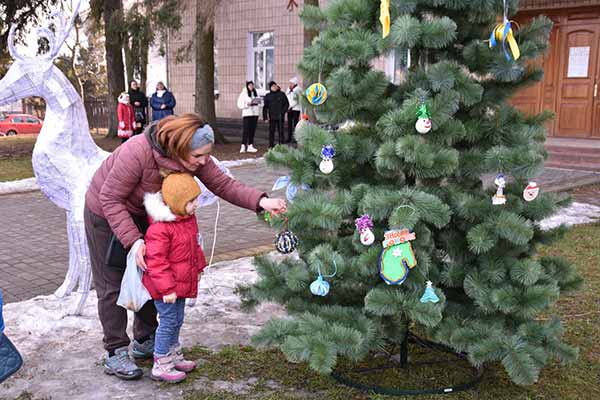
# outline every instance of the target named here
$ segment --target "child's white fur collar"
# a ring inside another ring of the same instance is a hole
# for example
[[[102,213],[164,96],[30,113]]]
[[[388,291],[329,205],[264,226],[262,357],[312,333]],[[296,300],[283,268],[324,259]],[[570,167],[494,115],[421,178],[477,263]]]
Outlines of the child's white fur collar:
[[[154,222],[171,222],[176,220],[176,215],[172,213],[168,206],[164,203],[161,192],[155,193],[146,193],[144,196],[144,205],[147,212]]]

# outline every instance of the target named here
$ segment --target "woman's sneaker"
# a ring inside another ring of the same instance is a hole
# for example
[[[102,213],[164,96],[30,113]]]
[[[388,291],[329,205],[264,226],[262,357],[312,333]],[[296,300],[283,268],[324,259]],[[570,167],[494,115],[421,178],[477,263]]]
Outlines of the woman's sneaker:
[[[186,373],[175,369],[174,358],[170,355],[159,357],[154,357],[154,363],[151,374],[151,379],[158,381],[162,381],[168,383],[177,383],[183,381],[186,377]]]
[[[245,153],[246,151],[246,147],[245,145],[241,145],[240,152],[241,153]]]
[[[171,353],[170,353],[173,357],[173,361],[175,369],[182,371],[187,373],[193,371],[197,365],[195,361],[185,360],[182,350],[181,346],[176,346],[171,349]]]
[[[250,144],[247,149],[247,152],[251,153],[255,153],[259,151],[251,144]]]
[[[129,354],[128,347],[123,347],[115,350],[114,355],[110,357],[106,357],[103,363],[105,374],[114,375],[123,380],[133,380],[141,378],[143,375],[143,371],[130,359]]]

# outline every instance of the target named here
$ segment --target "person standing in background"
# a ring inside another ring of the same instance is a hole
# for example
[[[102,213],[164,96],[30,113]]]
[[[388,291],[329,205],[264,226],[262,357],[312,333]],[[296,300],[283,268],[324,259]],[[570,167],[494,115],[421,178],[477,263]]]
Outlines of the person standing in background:
[[[289,104],[289,109],[287,113],[288,123],[288,130],[287,143],[295,142],[294,134],[295,128],[299,121],[301,111],[300,98],[301,89],[298,85],[298,77],[293,77],[289,82],[288,90],[287,90],[286,94]]]
[[[274,138],[275,130],[278,130],[278,143],[283,145],[284,141],[283,121],[285,114],[289,108],[289,104],[286,95],[282,92],[276,82],[272,81],[269,83],[270,91],[264,98],[263,115],[263,119],[269,121],[269,146],[270,148],[274,147]]]
[[[251,153],[256,153],[257,149],[253,146],[259,113],[259,105],[261,100],[252,81],[247,81],[245,87],[241,92],[238,98],[237,103],[238,108],[242,110],[243,123],[242,140],[240,153],[248,152]]]
[[[152,120],[157,121],[174,114],[174,109],[176,105],[176,101],[174,95],[170,92],[168,90],[162,82],[158,82],[156,88],[156,92],[152,96],[150,102],[152,109]]]
[[[132,80],[130,84],[130,88],[128,92],[130,99],[130,104],[133,106],[135,119],[135,126],[133,132],[134,135],[140,134],[143,130],[146,123],[147,122],[146,111],[148,105],[148,101],[146,96],[144,92],[140,89],[137,81]]]
[[[118,106],[117,110],[119,126],[118,124],[118,137],[122,138],[122,143],[124,143],[133,135],[133,131],[135,126],[134,110],[130,103],[130,99],[127,92],[124,92],[119,95],[118,100]]]

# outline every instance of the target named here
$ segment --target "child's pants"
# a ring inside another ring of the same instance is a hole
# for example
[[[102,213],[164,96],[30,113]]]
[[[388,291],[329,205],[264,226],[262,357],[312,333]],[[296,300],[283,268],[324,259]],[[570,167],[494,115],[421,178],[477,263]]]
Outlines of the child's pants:
[[[185,299],[181,298],[182,299],[177,299],[175,303],[165,303],[161,300],[154,300],[155,306],[157,310],[159,318],[159,325],[156,332],[155,339],[154,355],[157,357],[166,356],[172,348],[179,345],[179,333],[184,321]]]

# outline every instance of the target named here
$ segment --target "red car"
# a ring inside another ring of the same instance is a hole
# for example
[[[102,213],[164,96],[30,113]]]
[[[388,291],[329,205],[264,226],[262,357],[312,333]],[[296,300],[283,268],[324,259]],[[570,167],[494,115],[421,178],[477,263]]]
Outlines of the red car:
[[[8,136],[13,136],[19,134],[39,134],[42,127],[42,121],[36,117],[28,114],[8,114],[4,116],[0,116],[0,132],[4,133]]]

